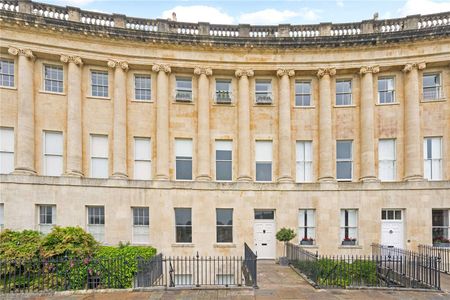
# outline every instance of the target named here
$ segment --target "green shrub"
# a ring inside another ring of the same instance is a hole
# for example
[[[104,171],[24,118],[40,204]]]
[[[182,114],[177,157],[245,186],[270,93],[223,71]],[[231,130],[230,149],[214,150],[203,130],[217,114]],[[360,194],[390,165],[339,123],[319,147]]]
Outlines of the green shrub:
[[[39,254],[39,250],[41,246],[42,240],[42,235],[38,231],[28,230],[18,231],[14,231],[7,229],[0,233],[0,258],[7,260],[27,260],[37,258]]]
[[[277,240],[283,242],[288,242],[293,239],[296,235],[296,234],[293,229],[283,227],[277,232],[276,237]]]
[[[63,227],[55,226],[49,234],[44,237],[40,253],[41,257],[46,258],[63,256],[83,258],[93,256],[97,250],[99,245],[92,235],[83,230],[81,227]]]

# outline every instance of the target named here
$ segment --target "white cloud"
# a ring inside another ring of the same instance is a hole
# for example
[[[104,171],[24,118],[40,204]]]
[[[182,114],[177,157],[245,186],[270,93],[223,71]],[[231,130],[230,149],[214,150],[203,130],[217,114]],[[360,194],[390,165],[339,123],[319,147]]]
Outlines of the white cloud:
[[[301,23],[301,21],[305,21],[309,22],[317,20],[319,17],[318,15],[319,11],[305,8],[298,11],[286,10],[266,9],[254,12],[241,14],[239,18],[239,23],[250,24],[279,24],[292,22],[297,23]]]
[[[206,22],[218,24],[230,24],[234,23],[234,18],[221,10],[221,9],[209,6],[201,5],[195,5],[191,6],[177,6],[171,9],[167,10],[162,13],[162,18],[166,19],[172,17],[172,13],[175,12],[177,17],[177,21],[186,22]]]
[[[337,0],[336,3],[337,6],[339,7],[343,7],[344,6],[344,2],[341,0]]]
[[[403,16],[409,15],[420,14],[429,14],[450,11],[450,2],[448,1],[443,2],[434,0],[407,0],[405,4],[399,9],[399,14]]]

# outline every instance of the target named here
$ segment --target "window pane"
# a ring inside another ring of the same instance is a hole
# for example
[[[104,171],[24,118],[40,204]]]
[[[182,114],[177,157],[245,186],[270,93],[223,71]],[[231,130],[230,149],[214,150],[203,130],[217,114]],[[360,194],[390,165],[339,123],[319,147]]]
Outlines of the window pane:
[[[224,91],[228,92],[231,91],[231,80],[216,80],[216,91]]]
[[[62,132],[54,132],[46,131],[48,132],[44,132],[45,145],[44,154],[48,154],[63,155],[63,137]]]
[[[14,129],[12,128],[0,128],[0,152],[14,152]]]
[[[8,174],[14,171],[14,153],[12,153],[0,152],[0,173],[3,174]]]
[[[233,225],[232,216],[233,218],[233,209],[216,209],[216,225]]]
[[[92,158],[91,161],[91,168],[92,168],[91,172],[91,176],[95,178],[108,178],[108,159],[100,158]]]
[[[272,164],[270,163],[258,163],[260,162],[256,163],[256,181],[271,181],[272,179]]]
[[[175,211],[176,225],[192,225],[191,216],[191,209],[189,208],[175,208]]]
[[[256,80],[255,87],[256,92],[270,92],[271,90],[271,81],[269,80]]]
[[[192,180],[192,160],[181,160],[177,158],[176,163],[176,179],[183,180]]]
[[[216,160],[232,160],[232,152],[227,150],[216,150]]]
[[[337,159],[347,159],[351,160],[352,158],[352,142],[350,141],[337,141],[336,148],[337,153],[336,156]]]
[[[272,141],[256,141],[255,158],[256,161],[272,161]]]
[[[151,162],[147,161],[135,161],[134,168],[134,179],[143,180],[150,180],[151,178]]]
[[[232,179],[232,162],[230,161],[217,161],[216,164],[216,180],[222,180],[231,181]]]
[[[45,169],[45,175],[48,176],[60,176],[63,172],[63,157],[61,156],[56,156],[50,155],[52,156],[46,156],[44,157]]]
[[[100,135],[91,135],[91,144],[92,142],[91,149],[91,157],[100,157],[107,158],[108,156],[108,136]]]
[[[178,157],[192,157],[193,150],[192,149],[192,140],[190,139],[176,139],[175,142],[175,155]]]
[[[151,160],[151,143],[149,138],[135,138],[135,160]]]
[[[177,89],[188,90],[192,90],[192,81],[189,77],[189,79],[185,78],[177,78],[176,81],[176,87]]]
[[[190,227],[176,227],[176,242],[179,243],[191,243],[192,241],[192,227],[188,226]]]
[[[274,219],[274,211],[270,210],[255,210],[255,219]]]
[[[231,226],[223,227],[221,226],[217,226],[217,242],[220,243],[231,243],[233,242],[233,238],[232,231],[233,231]]]
[[[352,163],[350,162],[337,162],[337,179],[351,179],[352,177]]]

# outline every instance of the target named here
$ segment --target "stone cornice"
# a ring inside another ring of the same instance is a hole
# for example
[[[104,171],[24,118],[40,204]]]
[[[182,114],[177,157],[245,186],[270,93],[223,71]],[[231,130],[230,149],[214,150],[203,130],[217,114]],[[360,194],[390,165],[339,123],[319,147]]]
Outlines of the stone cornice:
[[[250,77],[254,76],[254,72],[253,70],[245,69],[239,69],[235,71],[235,76],[239,78],[243,76]]]
[[[291,69],[281,68],[279,70],[278,68],[276,75],[277,73],[277,76],[281,77],[286,75],[290,77],[294,76],[295,75],[295,71]]]
[[[25,56],[26,58],[34,60],[35,59],[35,55],[33,53],[31,49],[25,48],[19,48],[11,46],[8,49],[8,53],[15,56]]]
[[[195,68],[194,69],[194,73],[195,75],[199,75],[203,74],[207,76],[211,76],[213,73],[211,68],[207,67],[197,67]]]
[[[360,69],[359,73],[362,75],[369,73],[370,73],[374,74],[379,73],[380,69],[379,66],[375,65],[376,66],[362,66]]]
[[[170,74],[171,72],[171,67],[169,65],[163,64],[156,64],[152,66],[152,71],[155,72],[160,72],[160,71]]]
[[[124,61],[119,61],[110,59],[107,63],[107,66],[111,68],[120,68],[125,71],[128,71],[129,67],[128,62]]]
[[[334,67],[326,67],[322,68],[318,68],[320,69],[317,71],[317,76],[319,79],[323,77],[325,75],[334,76],[336,73],[336,68]]]
[[[418,63],[407,63],[402,70],[402,71],[406,73],[411,71],[411,70],[415,68],[419,70],[422,70],[426,68],[426,63],[424,62],[420,62]]]
[[[83,65],[83,61],[82,61],[81,57],[77,56],[63,55],[61,55],[60,60],[63,63],[72,63],[79,66]]]

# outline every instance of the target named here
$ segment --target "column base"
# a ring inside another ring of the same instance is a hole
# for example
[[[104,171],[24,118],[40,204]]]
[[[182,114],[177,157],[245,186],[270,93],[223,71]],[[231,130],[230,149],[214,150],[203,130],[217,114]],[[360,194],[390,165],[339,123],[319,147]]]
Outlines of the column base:
[[[161,174],[158,175],[158,173],[155,177],[155,180],[169,180],[169,176]]]
[[[241,176],[237,178],[237,181],[240,182],[252,182],[252,178],[249,176],[244,176],[246,175],[242,176]]]
[[[29,168],[23,167],[17,167],[19,168],[15,168],[15,170],[10,174],[17,175],[35,175],[37,174],[35,170]]]
[[[279,177],[277,180],[278,183],[294,183],[294,181],[292,177],[290,176],[281,176],[283,177]]]
[[[207,175],[200,175],[196,177],[195,180],[198,181],[211,181],[211,176]]]
[[[365,183],[369,183],[380,182],[380,181],[377,177],[373,176],[364,176],[366,177],[362,177],[358,180],[361,182]]]
[[[81,171],[71,170],[70,171],[66,171],[63,175],[63,176],[68,177],[77,177],[79,178],[84,177],[83,173]]]
[[[128,179],[128,177],[125,173],[117,172],[115,173],[113,173],[111,177],[113,179]]]
[[[335,183],[336,181],[337,180],[333,177],[331,176],[327,176],[325,177],[321,177],[317,180],[321,183]]]
[[[407,176],[402,179],[405,181],[424,181],[426,180],[422,177],[424,176],[418,175],[409,175],[411,176]]]

